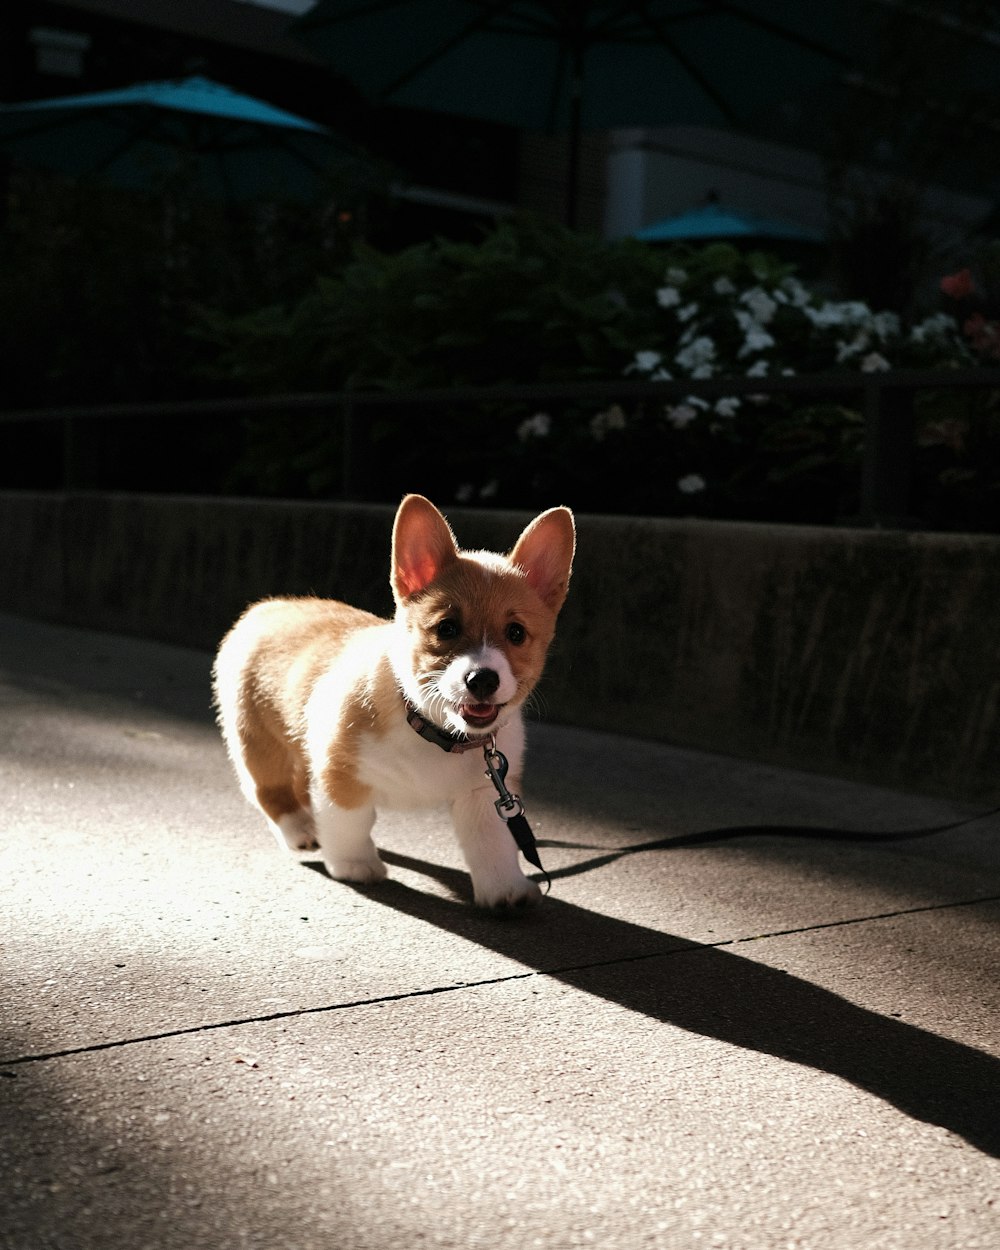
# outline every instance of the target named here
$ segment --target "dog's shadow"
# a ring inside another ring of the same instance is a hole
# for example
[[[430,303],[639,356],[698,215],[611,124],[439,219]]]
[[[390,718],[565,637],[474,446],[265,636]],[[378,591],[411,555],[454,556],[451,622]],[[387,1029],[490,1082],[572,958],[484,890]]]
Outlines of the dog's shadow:
[[[955,1133],[984,1153],[1000,1158],[1000,1058],[854,1004],[826,989],[716,946],[706,945],[600,914],[551,896],[537,909],[506,917],[471,908],[468,878],[465,873],[385,850],[381,854],[389,865],[426,875],[447,888],[452,898],[425,892],[393,879],[362,891],[373,901],[446,930],[576,988],[678,1028],[833,1074],[889,1103],[907,1115]]]

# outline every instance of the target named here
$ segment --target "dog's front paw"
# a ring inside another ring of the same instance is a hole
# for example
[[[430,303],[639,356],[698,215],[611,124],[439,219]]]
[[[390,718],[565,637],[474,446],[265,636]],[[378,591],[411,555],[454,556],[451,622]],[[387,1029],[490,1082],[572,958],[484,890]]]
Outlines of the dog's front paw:
[[[541,900],[541,891],[536,883],[523,876],[501,881],[473,881],[475,904],[481,907],[496,910],[506,911],[533,906]]]
[[[298,811],[281,816],[277,822],[280,840],[290,851],[308,851],[317,849],[316,828],[312,813],[301,807]]]
[[[374,884],[387,878],[388,870],[377,854],[372,858],[346,859],[340,858],[326,860],[326,867],[332,878],[339,881],[352,882],[358,884]]]

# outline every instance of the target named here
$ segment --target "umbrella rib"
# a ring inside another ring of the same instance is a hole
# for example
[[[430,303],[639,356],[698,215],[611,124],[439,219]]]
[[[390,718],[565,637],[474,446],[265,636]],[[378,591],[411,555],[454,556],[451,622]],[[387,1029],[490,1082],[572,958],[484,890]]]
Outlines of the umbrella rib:
[[[380,10],[390,10],[399,7],[401,0],[382,0],[382,3],[362,3],[349,10],[331,16],[321,12],[319,4],[315,8],[304,13],[296,19],[294,25],[303,30],[312,28],[316,29],[333,26],[345,21],[349,21],[357,17],[366,17]]]
[[[729,102],[699,68],[681,49],[660,20],[653,17],[648,11],[648,5],[644,3],[639,6],[640,21],[652,32],[675,59],[682,69],[715,104],[729,123],[733,125],[737,124],[737,117]]]
[[[720,0],[718,8],[743,21],[768,33],[806,50],[814,52],[845,67],[850,67],[855,63],[849,55],[829,45],[793,30],[747,9],[744,5],[730,3],[726,0]]]
[[[508,7],[510,0],[496,0],[483,5],[481,14],[461,27],[458,31],[415,63],[403,74],[379,91],[379,95],[384,101],[402,87],[416,78],[427,68],[443,58],[472,34],[487,27],[490,21]]]
[[[590,44],[601,42],[645,42],[640,34],[638,39],[629,39],[629,35],[638,33],[643,26],[648,26],[649,19],[644,2],[638,4],[626,0],[601,16],[585,30],[585,43]]]

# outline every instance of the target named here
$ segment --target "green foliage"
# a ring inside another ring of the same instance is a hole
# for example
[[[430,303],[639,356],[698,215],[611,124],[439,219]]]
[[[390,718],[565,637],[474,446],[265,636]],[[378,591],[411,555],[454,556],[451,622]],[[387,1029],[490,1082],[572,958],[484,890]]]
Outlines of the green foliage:
[[[10,185],[0,243],[0,339],[5,345],[3,400],[10,406],[195,396],[360,390],[384,392],[385,403],[357,409],[353,435],[355,486],[365,498],[392,499],[413,488],[441,499],[536,508],[561,500],[590,511],[828,523],[856,511],[862,428],[856,385],[838,396],[677,394],[665,399],[600,404],[441,406],[433,411],[395,401],[415,389],[628,378],[687,380],[840,372],[850,381],[894,367],[990,364],[1000,357],[1000,253],[986,251],[971,270],[944,279],[948,310],[911,325],[859,302],[821,298],[775,257],[722,244],[659,250],[633,241],[605,242],[528,216],[507,220],[474,244],[437,239],[390,255],[360,242],[355,212],[289,213],[274,205],[238,209],[181,198],[143,198],[20,175]],[[993,394],[980,390],[922,395],[916,490],[921,514],[937,525],[1000,529],[1000,415]],[[345,446],[343,425],[325,411],[299,411],[248,420],[238,437],[216,425],[197,434],[204,481],[214,473],[220,490],[275,496],[331,497],[342,490]],[[175,456],[190,461],[187,444],[174,438]]]
[[[502,224],[477,245],[437,239],[391,255],[360,245],[338,274],[317,279],[298,302],[234,318],[206,312],[199,329],[220,348],[212,376],[253,391],[337,389],[347,386],[393,389],[617,376],[630,358],[644,322],[653,327],[648,296],[661,265],[648,248],[633,242],[610,244],[526,217]]]
[[[862,302],[821,299],[775,257],[722,244],[659,251],[631,242],[605,243],[528,217],[507,221],[476,245],[435,240],[391,256],[360,246],[340,272],[316,280],[301,300],[241,317],[205,316],[201,329],[218,343],[217,376],[255,391],[382,389],[386,405],[362,410],[363,492],[386,499],[413,487],[444,498],[535,508],[560,498],[587,510],[825,522],[856,513],[862,431],[856,388],[835,399],[756,395],[606,405],[565,404],[540,410],[494,403],[486,410],[393,408],[392,394],[420,388],[631,376],[658,379],[880,372],[894,366],[966,364],[974,358],[953,317],[942,313],[906,327],[894,313],[874,312]],[[337,422],[287,422],[276,418],[254,422],[233,488],[320,495],[336,492],[341,449]],[[922,490],[929,500],[967,490],[969,409],[982,399],[968,395],[948,401],[960,408],[942,435],[929,415],[922,423]]]

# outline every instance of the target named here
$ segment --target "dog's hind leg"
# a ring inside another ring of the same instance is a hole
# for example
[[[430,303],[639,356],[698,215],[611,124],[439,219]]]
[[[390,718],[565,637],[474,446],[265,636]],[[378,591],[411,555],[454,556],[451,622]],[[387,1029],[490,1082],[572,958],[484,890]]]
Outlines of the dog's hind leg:
[[[310,805],[307,768],[297,749],[268,735],[240,733],[240,757],[237,767],[245,793],[263,812],[280,845],[294,851],[314,850],[317,846],[315,824]]]

